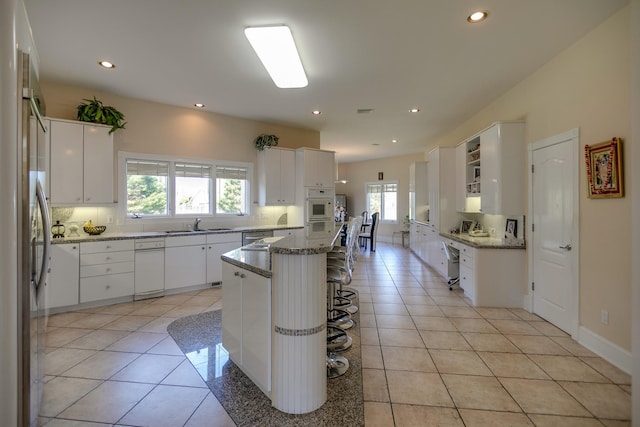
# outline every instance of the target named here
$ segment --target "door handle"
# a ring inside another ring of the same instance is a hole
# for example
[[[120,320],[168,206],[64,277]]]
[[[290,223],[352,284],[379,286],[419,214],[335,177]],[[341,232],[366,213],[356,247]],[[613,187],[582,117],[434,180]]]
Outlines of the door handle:
[[[570,251],[572,248],[571,244],[565,244],[567,245],[563,245],[559,246],[560,249],[564,249],[565,250]]]

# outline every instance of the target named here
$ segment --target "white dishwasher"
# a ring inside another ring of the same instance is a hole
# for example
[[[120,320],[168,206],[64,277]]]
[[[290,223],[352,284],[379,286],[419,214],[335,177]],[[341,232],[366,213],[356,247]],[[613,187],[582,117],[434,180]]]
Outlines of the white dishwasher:
[[[165,239],[141,239],[135,241],[135,271],[134,294],[134,300],[138,300],[157,297],[164,295],[165,285],[164,271],[165,253]]]

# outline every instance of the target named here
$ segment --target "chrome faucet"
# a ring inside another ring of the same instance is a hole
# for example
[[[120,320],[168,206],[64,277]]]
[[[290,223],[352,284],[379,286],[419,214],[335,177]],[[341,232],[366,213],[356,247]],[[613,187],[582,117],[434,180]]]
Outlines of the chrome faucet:
[[[194,222],[193,229],[195,231],[199,231],[199,225],[201,221],[201,218],[196,218]]]

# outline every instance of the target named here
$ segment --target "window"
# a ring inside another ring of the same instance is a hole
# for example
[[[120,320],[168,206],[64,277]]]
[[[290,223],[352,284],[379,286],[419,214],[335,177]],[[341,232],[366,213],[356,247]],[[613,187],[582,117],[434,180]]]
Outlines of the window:
[[[378,182],[376,183],[370,183],[366,184],[367,202],[367,209],[370,214],[377,212],[380,212],[380,221],[397,221],[397,182]]]
[[[127,216],[147,215],[157,215],[164,216],[168,214],[168,186],[169,166],[169,162],[126,159],[126,164]]]
[[[216,166],[216,213],[221,214],[239,214],[248,212],[248,202],[249,198],[248,183],[248,168],[235,166]]]
[[[174,160],[165,156],[119,152],[120,186],[120,200],[126,200],[126,204],[121,204],[121,212],[125,217],[167,218],[185,216],[228,215],[250,214],[250,186],[253,170],[251,163],[209,161]]]

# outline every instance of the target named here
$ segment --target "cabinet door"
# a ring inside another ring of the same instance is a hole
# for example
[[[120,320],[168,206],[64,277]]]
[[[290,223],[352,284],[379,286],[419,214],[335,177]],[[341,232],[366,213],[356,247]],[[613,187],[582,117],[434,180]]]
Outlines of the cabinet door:
[[[455,201],[456,211],[461,212],[465,212],[466,208],[467,188],[466,190],[467,180],[467,145],[466,142],[458,145],[455,150]]]
[[[223,290],[222,303],[223,307],[222,314],[222,343],[224,347],[229,353],[231,359],[238,365],[242,366],[242,354],[241,350],[242,332],[242,284],[239,275],[240,268],[226,262],[222,262],[222,282]]]
[[[428,175],[428,188],[430,216],[430,223],[437,228],[439,228],[440,214],[439,215],[440,210],[439,189],[440,182],[439,177],[440,171],[439,158],[440,160],[439,149],[435,149],[429,153],[429,166],[427,171]]]
[[[75,305],[79,303],[79,244],[57,244],[51,246],[51,271],[47,282],[46,291],[46,307],[51,308]]]
[[[113,182],[114,182],[113,141],[112,136],[108,134],[109,128],[102,126],[84,125],[84,203],[113,203],[114,199]]]
[[[223,281],[222,274],[222,266],[221,255],[232,250],[239,248],[242,244],[241,240],[236,242],[231,242],[212,244],[207,244],[207,276],[206,283],[215,283]]]
[[[276,205],[281,203],[281,167],[280,163],[281,157],[281,150],[274,148],[268,148],[258,153],[259,159],[259,171],[260,177],[259,188],[259,201],[260,205]]]
[[[317,187],[330,188],[334,187],[335,177],[335,155],[333,152],[314,150],[303,150],[303,174],[304,178],[303,182],[305,187]]]
[[[51,158],[50,164],[51,200],[52,204],[76,204],[83,203],[83,126],[74,123],[62,122],[51,120],[50,152]]]
[[[82,278],[80,284],[80,303],[84,303],[88,302],[133,295],[134,293],[134,272],[114,274]]]
[[[271,280],[245,270],[240,270],[240,275],[242,282],[242,362],[244,370],[253,381],[266,393],[271,390]]]
[[[499,159],[500,142],[498,131],[498,127],[494,125],[481,133],[481,158],[482,162],[481,185],[481,212],[485,214],[500,214],[501,178],[501,167]]]
[[[295,151],[291,150],[281,150],[280,155],[280,204],[289,205],[295,204],[296,173]]]
[[[203,243],[202,245],[187,246],[169,247],[165,248],[165,289],[173,289],[206,284],[206,247]]]

